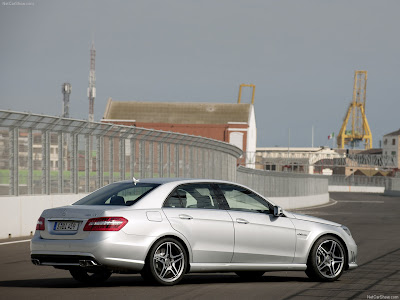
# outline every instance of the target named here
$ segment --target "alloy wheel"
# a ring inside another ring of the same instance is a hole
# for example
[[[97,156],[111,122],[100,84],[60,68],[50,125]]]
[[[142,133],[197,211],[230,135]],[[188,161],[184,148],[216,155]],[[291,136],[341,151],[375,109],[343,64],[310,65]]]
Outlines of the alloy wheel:
[[[178,244],[171,241],[167,241],[159,245],[155,251],[153,257],[153,263],[154,271],[157,276],[161,281],[171,283],[180,278],[185,268],[185,256],[182,248]]]
[[[334,278],[339,275],[343,268],[345,259],[343,250],[341,246],[337,241],[329,239],[321,243],[317,249],[316,256],[316,265],[321,275],[327,278]]]

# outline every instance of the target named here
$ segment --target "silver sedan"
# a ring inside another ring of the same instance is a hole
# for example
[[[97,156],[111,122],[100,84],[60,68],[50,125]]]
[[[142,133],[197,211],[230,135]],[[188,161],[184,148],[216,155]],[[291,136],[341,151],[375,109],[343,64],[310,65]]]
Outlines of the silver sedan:
[[[345,270],[356,267],[357,247],[348,228],[342,225],[321,219],[293,213],[286,211],[247,187],[230,182],[211,180],[156,179],[135,180],[110,184],[90,194],[72,205],[45,210],[38,220],[35,234],[31,242],[31,259],[34,264],[68,270],[74,279],[91,284],[107,280],[112,273],[141,273],[144,279],[161,285],[175,285],[189,272],[231,272],[248,279],[256,278],[268,271],[296,270],[305,271],[310,278],[320,281],[333,281],[339,278]]]

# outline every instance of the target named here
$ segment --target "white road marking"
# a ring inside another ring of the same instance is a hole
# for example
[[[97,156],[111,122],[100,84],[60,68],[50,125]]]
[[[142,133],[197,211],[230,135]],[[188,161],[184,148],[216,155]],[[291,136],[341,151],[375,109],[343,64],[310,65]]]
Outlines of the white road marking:
[[[339,202],[335,200],[331,198],[330,197],[330,201],[332,201],[332,203],[329,203],[325,205],[320,206],[322,207],[326,207],[330,206],[335,205]]]
[[[293,209],[288,209],[288,211],[298,212],[299,211],[303,211],[311,209],[316,209],[328,207],[334,205],[336,205],[338,202],[335,200],[331,198],[330,197],[330,202],[326,204],[319,205],[310,207],[306,207]]]
[[[2,245],[12,244],[25,242],[29,242],[32,240],[28,239],[30,240],[22,240],[18,241],[6,242],[0,243],[0,247]]]

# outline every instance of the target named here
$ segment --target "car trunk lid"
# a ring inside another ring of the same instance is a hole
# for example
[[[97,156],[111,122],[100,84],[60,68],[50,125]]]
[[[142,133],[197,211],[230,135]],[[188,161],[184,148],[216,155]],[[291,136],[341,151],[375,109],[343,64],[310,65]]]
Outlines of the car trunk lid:
[[[39,230],[42,239],[54,239],[61,240],[59,239],[76,240],[88,238],[90,231],[85,231],[83,230],[86,223],[89,219],[105,216],[107,211],[121,209],[121,207],[116,206],[112,207],[96,206],[91,205],[87,206],[81,205],[77,206],[72,205],[45,210],[41,215],[45,220],[45,230]]]

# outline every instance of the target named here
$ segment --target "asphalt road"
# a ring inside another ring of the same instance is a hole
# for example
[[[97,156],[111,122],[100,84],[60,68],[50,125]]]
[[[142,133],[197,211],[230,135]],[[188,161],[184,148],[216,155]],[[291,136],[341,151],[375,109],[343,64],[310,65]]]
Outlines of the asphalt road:
[[[303,272],[268,272],[258,281],[248,282],[244,281],[232,273],[226,274],[188,274],[178,286],[167,287],[149,286],[137,275],[114,275],[101,287],[87,287],[73,280],[67,271],[57,270],[51,267],[40,267],[32,265],[30,261],[28,242],[5,244],[1,243],[17,240],[0,240],[0,299],[149,299],[400,299],[400,197],[386,197],[374,194],[346,193],[332,193],[330,198],[338,202],[334,205],[297,211],[344,224],[350,228],[359,248],[358,262],[359,268],[345,273],[338,281],[331,283],[320,283],[309,280]]]

